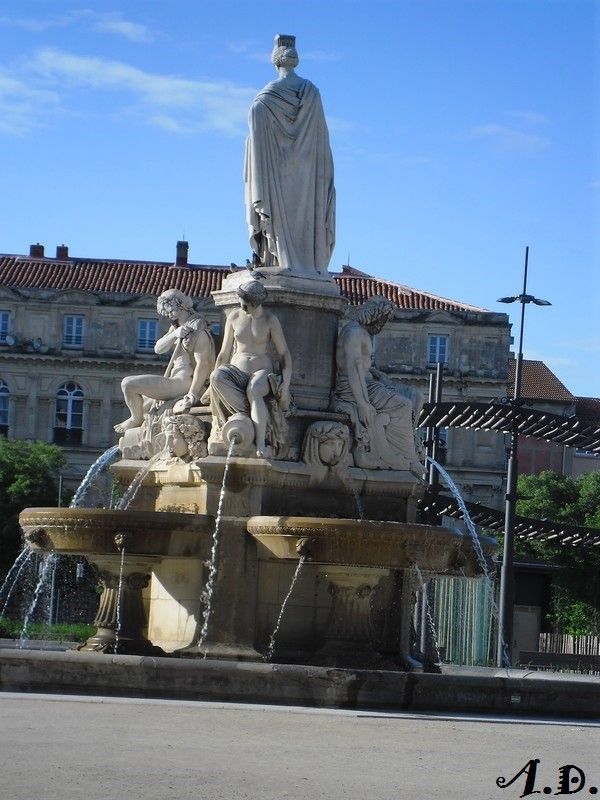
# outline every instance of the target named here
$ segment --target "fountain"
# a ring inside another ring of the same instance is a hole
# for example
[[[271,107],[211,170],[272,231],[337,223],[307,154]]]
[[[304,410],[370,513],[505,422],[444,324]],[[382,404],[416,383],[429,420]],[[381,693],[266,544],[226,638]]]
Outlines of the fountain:
[[[226,318],[221,352],[216,356],[209,328],[193,308],[193,300],[171,290],[159,297],[158,312],[170,318],[170,331],[157,342],[157,352],[172,352],[166,375],[125,378],[122,387],[132,416],[117,427],[122,458],[109,469],[124,490],[135,480],[136,491],[127,494],[128,509],[26,509],[20,517],[25,539],[36,550],[84,556],[98,568],[104,590],[95,622],[99,631],[81,647],[103,672],[106,653],[186,656],[176,661],[180,668],[204,670],[204,691],[226,662],[248,662],[244,675],[266,676],[273,663],[342,670],[392,670],[394,675],[423,672],[423,662],[412,623],[416,594],[434,575],[480,575],[490,563],[497,547],[492,539],[417,521],[417,503],[426,490],[415,425],[422,401],[419,391],[390,381],[373,367],[373,338],[396,313],[392,302],[375,297],[350,312],[327,268],[332,249],[335,194],[327,132],[318,90],[293,71],[298,60],[294,37],[278,36],[272,58],[280,76],[258,95],[252,107],[246,157],[246,200],[253,264],[231,273],[212,297]],[[298,109],[283,120],[291,135],[280,141],[276,121],[284,98]],[[264,690],[265,696],[292,702],[296,689]],[[288,149],[279,164],[275,142]],[[308,158],[318,165],[314,171],[306,169]]]
[[[334,189],[327,129],[317,88],[296,74],[295,37],[279,36],[272,56],[279,78],[266,86],[252,106],[246,156],[247,214],[255,267],[234,272],[213,296],[226,315],[223,347],[216,358],[210,331],[190,298],[170,289],[158,298],[158,310],[172,325],[155,346],[158,353],[172,352],[164,377],[145,375],[124,378],[122,388],[131,416],[116,427],[122,459],[110,468],[125,492],[118,509],[27,509],[20,517],[26,541],[36,550],[85,556],[98,568],[103,588],[95,633],[81,650],[113,654],[118,643],[119,653],[165,653],[244,660],[274,657],[277,633],[276,658],[288,662],[419,670],[422,666],[412,626],[416,568],[426,575],[476,575],[482,570],[478,549],[490,560],[495,548],[492,540],[474,540],[458,530],[416,523],[416,503],[424,492],[423,469],[415,442],[415,422],[422,400],[416,390],[391,383],[372,367],[372,338],[396,312],[392,302],[374,297],[351,315],[327,269],[334,241]],[[271,123],[281,97],[299,104],[293,126],[297,136],[283,140]],[[307,158],[319,164],[320,181],[307,177]],[[282,160],[267,145],[275,141],[288,149]],[[111,448],[104,461],[113,460],[118,448]]]

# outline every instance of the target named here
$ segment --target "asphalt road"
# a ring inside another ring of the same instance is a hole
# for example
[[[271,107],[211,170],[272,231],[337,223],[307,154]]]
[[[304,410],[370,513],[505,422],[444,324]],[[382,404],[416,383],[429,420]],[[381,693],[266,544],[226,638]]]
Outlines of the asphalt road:
[[[574,764],[585,777],[585,786],[577,792],[582,775],[571,768],[570,796],[591,798],[589,787],[600,787],[600,725],[561,721],[556,723],[302,709],[186,702],[8,694],[0,694],[0,800],[120,800],[125,797],[152,800],[255,800],[367,799],[372,800],[513,800],[525,792],[527,775],[538,797],[559,790],[559,767]],[[500,789],[495,782],[500,775],[509,780],[532,759],[541,759],[511,785]]]

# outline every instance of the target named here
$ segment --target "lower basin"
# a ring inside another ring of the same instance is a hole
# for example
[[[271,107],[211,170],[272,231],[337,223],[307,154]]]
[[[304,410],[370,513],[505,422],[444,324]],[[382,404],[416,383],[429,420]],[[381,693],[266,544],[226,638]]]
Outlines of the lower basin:
[[[29,546],[34,550],[86,557],[97,568],[101,591],[98,610],[94,621],[97,631],[77,649],[85,652],[138,655],[165,655],[164,651],[150,642],[146,637],[147,619],[142,592],[149,584],[152,572],[162,559],[194,557],[206,560],[210,557],[214,520],[212,516],[169,512],[80,508],[28,508],[19,515],[19,522]]]
[[[249,532],[260,545],[264,558],[297,560],[302,556],[315,563],[400,569],[416,566],[425,571],[455,575],[475,576],[481,574],[490,564],[497,547],[496,541],[490,537],[478,537],[484,564],[470,536],[456,529],[422,524],[382,521],[307,517],[254,516],[249,519],[247,526]]]
[[[33,549],[72,555],[118,555],[124,546],[128,555],[163,557],[176,557],[197,556],[204,559],[209,558],[215,519],[208,515],[130,510],[115,510],[82,508],[28,508],[20,513],[19,522],[26,540]]]

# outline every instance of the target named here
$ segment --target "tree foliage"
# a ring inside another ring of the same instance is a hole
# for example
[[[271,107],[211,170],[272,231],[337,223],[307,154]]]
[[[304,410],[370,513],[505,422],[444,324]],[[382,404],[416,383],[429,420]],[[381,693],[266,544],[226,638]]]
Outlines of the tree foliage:
[[[20,548],[21,535],[18,523],[18,515],[25,507],[56,505],[59,473],[66,461],[61,449],[55,445],[40,442],[26,441],[9,441],[0,435],[0,574],[4,573],[12,564]]]
[[[600,527],[600,472],[587,473],[576,478],[560,475],[546,470],[538,475],[519,475],[518,488],[519,500],[517,504],[517,513],[523,516],[549,520],[588,527]]]
[[[549,543],[532,542],[524,544],[519,542],[516,549],[517,554],[537,557],[562,567],[554,581],[552,622],[563,632],[575,635],[600,633],[600,547],[553,545]],[[519,475],[517,513],[522,516],[593,528],[600,528],[600,473],[589,473],[573,478],[546,471],[538,475]]]

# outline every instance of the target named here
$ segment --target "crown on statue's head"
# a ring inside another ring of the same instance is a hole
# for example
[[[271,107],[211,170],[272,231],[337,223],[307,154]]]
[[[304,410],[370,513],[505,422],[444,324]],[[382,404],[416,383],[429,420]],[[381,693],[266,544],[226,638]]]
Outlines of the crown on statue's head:
[[[295,48],[296,37],[292,35],[282,34],[276,34],[274,41],[274,47]]]

